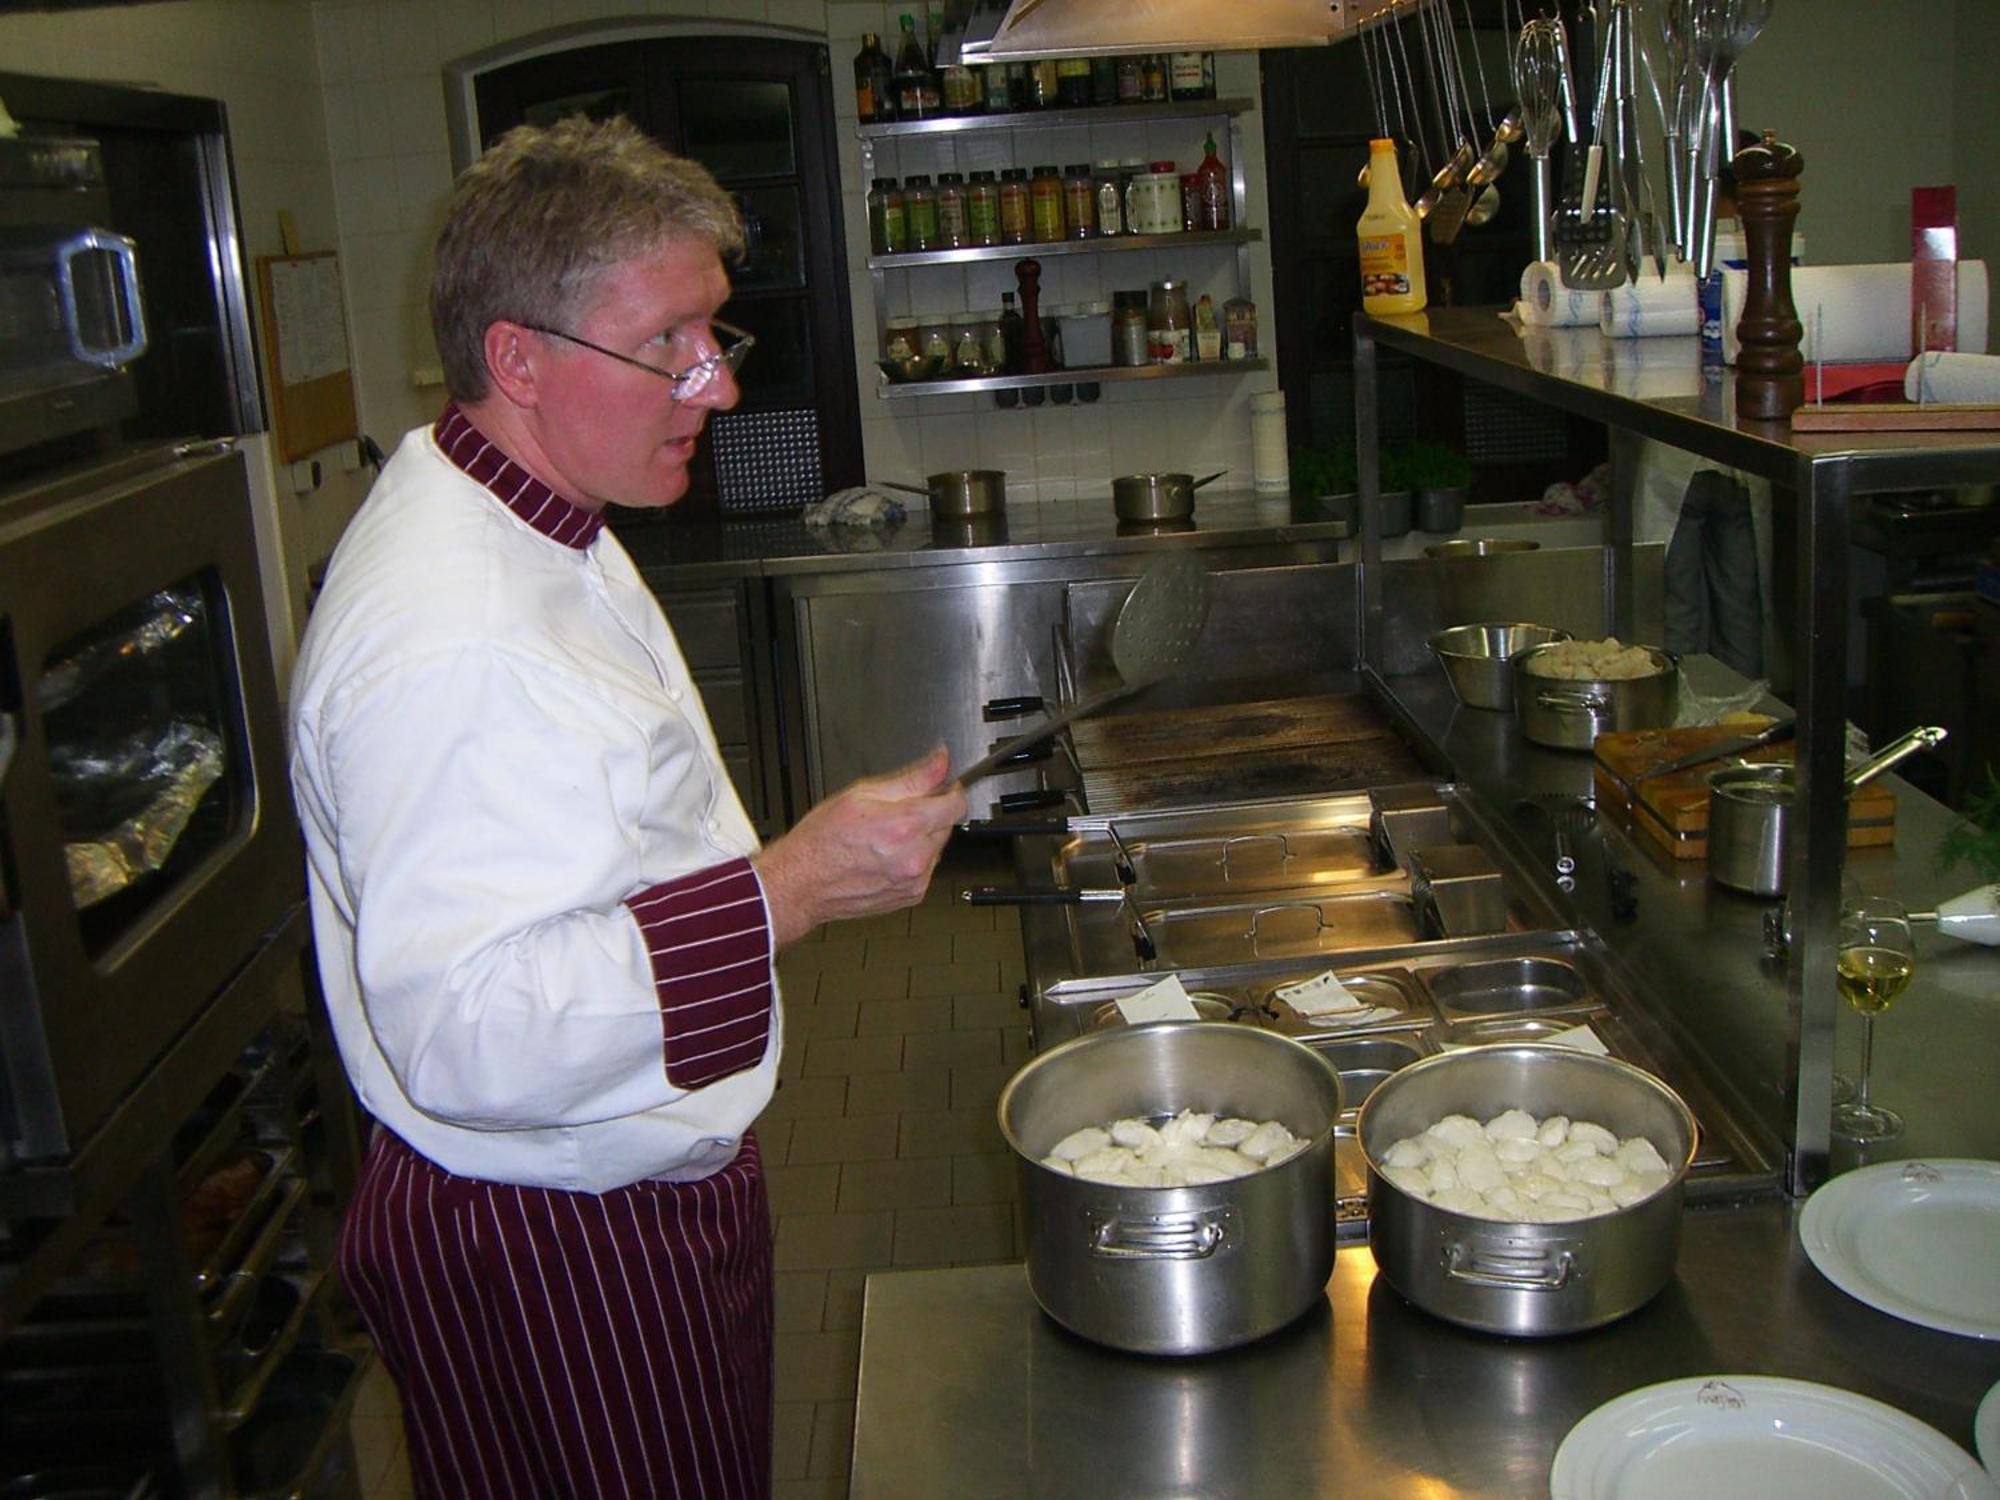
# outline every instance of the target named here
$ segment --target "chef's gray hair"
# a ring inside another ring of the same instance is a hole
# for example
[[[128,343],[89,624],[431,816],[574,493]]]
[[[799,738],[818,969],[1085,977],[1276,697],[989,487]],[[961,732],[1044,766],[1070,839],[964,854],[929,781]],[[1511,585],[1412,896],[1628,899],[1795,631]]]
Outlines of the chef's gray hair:
[[[448,392],[460,402],[479,401],[489,392],[483,337],[495,320],[568,330],[584,312],[604,271],[666,245],[691,239],[708,242],[725,258],[740,254],[745,243],[741,217],[733,200],[700,164],[670,153],[623,117],[597,123],[576,115],[547,127],[519,126],[504,135],[456,180],[434,255],[430,300],[433,331]]]

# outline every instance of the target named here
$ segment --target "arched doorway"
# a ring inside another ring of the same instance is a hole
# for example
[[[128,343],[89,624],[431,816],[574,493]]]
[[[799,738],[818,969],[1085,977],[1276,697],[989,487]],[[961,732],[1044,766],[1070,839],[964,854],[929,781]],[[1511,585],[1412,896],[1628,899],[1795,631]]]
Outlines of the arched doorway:
[[[661,520],[783,514],[862,479],[861,437],[826,44],[772,35],[675,31],[579,37],[570,45],[487,66],[461,65],[476,118],[468,134],[484,145],[518,123],[545,123],[579,111],[598,119],[622,113],[669,148],[704,163],[742,206],[750,241],[744,262],[732,270],[733,296],[722,316],[758,335],[758,345],[740,378],[744,398],[735,410],[714,417],[692,473],[688,496],[668,511],[619,512],[613,523],[627,527]]]

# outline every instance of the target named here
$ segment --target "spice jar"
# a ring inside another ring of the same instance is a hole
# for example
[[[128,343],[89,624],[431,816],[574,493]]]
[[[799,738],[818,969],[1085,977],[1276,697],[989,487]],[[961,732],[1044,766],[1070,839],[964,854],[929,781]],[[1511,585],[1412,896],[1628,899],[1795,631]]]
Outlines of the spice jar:
[[[895,317],[887,320],[885,327],[883,358],[897,380],[906,381],[922,378],[924,374],[918,319],[911,317]]]
[[[926,174],[913,174],[904,179],[904,203],[908,237],[908,248],[912,251],[927,251],[939,248],[939,229],[936,200],[930,177]]]
[[[1010,112],[1014,107],[1009,85],[1009,71],[1006,64],[989,64],[983,71],[982,90],[982,104],[985,113],[993,114]]]
[[[1057,62],[1058,98],[1062,108],[1087,107],[1091,101],[1091,65],[1089,59],[1082,57],[1065,57]]]
[[[1123,198],[1116,162],[1104,161],[1097,164],[1093,173],[1093,186],[1096,203],[1096,228],[1099,236],[1116,236],[1126,232],[1123,220]]]
[[[1143,66],[1141,58],[1136,55],[1128,55],[1117,58],[1117,102],[1121,104],[1135,104],[1143,101]]]
[[[1032,238],[1038,242],[1060,241],[1064,236],[1063,182],[1054,164],[1044,164],[1035,166],[1030,185],[1030,199]]]
[[[1225,358],[1232,360],[1255,359],[1258,352],[1257,314],[1255,304],[1247,299],[1236,298],[1226,301],[1223,309]]]
[[[1191,359],[1191,314],[1185,281],[1169,279],[1152,283],[1148,304],[1149,348],[1153,364],[1179,364]]]
[[[1146,103],[1166,102],[1169,96],[1169,75],[1164,56],[1157,54],[1146,54],[1142,60],[1142,99]]]
[[[978,378],[991,374],[993,370],[979,314],[965,313],[951,318],[951,335],[953,346],[953,375],[962,378]]]
[[[988,170],[972,172],[966,192],[966,206],[969,243],[976,246],[992,246],[1000,243],[1000,196],[996,172]]]
[[[1112,322],[1112,363],[1122,366],[1135,367],[1151,364],[1147,292],[1138,290],[1114,291]]]
[[[1025,168],[1006,168],[1001,173],[999,192],[1000,236],[1003,244],[1016,245],[1029,243],[1031,231],[1028,173]]]
[[[1118,63],[1114,57],[1106,55],[1094,56],[1090,61],[1090,74],[1091,80],[1090,101],[1093,106],[1115,105],[1118,101]]]
[[[1088,239],[1096,234],[1096,189],[1089,165],[1085,163],[1075,163],[1064,167],[1064,233],[1068,239]]]
[[[941,314],[921,319],[918,331],[921,378],[936,378],[952,374],[953,349],[949,319]]]
[[[1040,58],[1028,63],[1028,108],[1048,109],[1057,107],[1060,102],[1058,64],[1053,58]]]
[[[1202,183],[1198,172],[1190,172],[1179,176],[1182,230],[1191,232],[1200,227]]]
[[[1182,228],[1182,205],[1179,179],[1171,162],[1155,162],[1149,171],[1139,173],[1134,176],[1128,189],[1126,202],[1127,220],[1133,233],[1141,235],[1177,234]]]
[[[983,91],[979,81],[971,68],[960,63],[946,64],[940,71],[940,90],[944,111],[948,115],[961,115],[979,112],[983,104]]]
[[[908,233],[902,189],[894,178],[878,177],[873,180],[867,199],[871,252],[878,255],[902,252],[908,250]]]
[[[957,172],[940,172],[937,177],[936,206],[938,229],[938,247],[948,249],[964,248],[968,243],[967,209],[963,175]]]

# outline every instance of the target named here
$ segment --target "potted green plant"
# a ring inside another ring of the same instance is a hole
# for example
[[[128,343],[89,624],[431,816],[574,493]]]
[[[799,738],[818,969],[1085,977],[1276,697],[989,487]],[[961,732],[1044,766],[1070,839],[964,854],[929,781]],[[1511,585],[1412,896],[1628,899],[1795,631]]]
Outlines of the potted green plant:
[[[1938,853],[1941,866],[1946,868],[1962,862],[1971,866],[1983,882],[2000,882],[2000,776],[1989,766],[1986,770],[1986,788],[1978,791],[1968,790],[1964,799],[1964,817],[1947,834],[1940,844]]]
[[[1411,528],[1414,517],[1411,476],[1407,457],[1408,447],[1401,445],[1384,445],[1380,455],[1379,481],[1380,495],[1380,535],[1386,538],[1406,535]]]
[[[1458,531],[1463,522],[1466,493],[1472,478],[1471,465],[1461,453],[1445,444],[1429,441],[1416,441],[1401,450],[1402,469],[1415,496],[1416,525],[1427,534]]]
[[[1291,482],[1294,492],[1323,501],[1330,516],[1355,524],[1356,465],[1353,445],[1348,442],[1339,442],[1325,448],[1303,445],[1293,448],[1289,456]]]

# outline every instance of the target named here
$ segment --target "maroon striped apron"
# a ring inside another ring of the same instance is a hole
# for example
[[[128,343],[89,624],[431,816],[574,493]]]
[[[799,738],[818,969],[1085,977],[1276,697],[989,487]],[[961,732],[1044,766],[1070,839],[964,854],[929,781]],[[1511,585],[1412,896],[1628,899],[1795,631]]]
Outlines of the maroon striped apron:
[[[773,1324],[770,1221],[757,1140],[747,1131],[735,1162],[708,1178],[686,1183],[643,1182],[600,1195],[499,1184],[447,1174],[387,1130],[377,1130],[340,1238],[335,1266],[401,1393],[413,1479],[419,1500],[757,1500],[770,1494]]]

